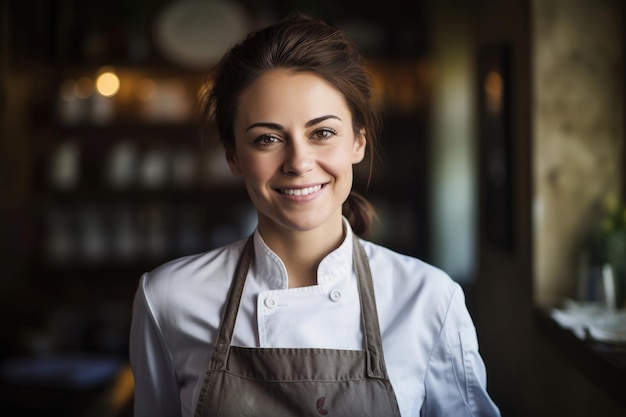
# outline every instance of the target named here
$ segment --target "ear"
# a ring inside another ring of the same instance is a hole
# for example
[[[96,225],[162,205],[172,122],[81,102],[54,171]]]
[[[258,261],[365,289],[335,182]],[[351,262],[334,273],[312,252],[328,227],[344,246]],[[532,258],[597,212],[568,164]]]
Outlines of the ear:
[[[361,129],[355,137],[353,145],[352,164],[356,164],[360,163],[363,159],[365,154],[366,144],[366,134],[365,129]]]
[[[225,156],[231,171],[235,176],[241,176],[242,174],[241,168],[237,159],[235,149],[230,147],[225,149]]]

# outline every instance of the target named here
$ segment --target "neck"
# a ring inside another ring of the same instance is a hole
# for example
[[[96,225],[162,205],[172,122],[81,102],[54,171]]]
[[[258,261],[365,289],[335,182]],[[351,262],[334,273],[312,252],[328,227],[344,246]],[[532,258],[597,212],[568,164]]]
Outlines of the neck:
[[[287,270],[290,288],[309,286],[317,284],[317,269],[322,259],[339,246],[344,239],[343,223],[340,218],[338,224],[307,231],[297,231],[271,226],[259,218],[259,232],[265,242],[282,260]]]

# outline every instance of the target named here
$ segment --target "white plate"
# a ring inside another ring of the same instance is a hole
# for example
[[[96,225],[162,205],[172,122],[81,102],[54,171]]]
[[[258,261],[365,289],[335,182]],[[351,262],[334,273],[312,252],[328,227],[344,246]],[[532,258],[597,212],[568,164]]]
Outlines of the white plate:
[[[232,46],[246,35],[248,31],[246,18],[244,12],[234,3],[221,0],[179,0],[168,5],[159,16],[155,24],[155,41],[164,56],[178,64],[195,69],[206,69],[217,63],[223,54]]]
[[[589,335],[594,339],[606,342],[622,343],[626,343],[626,312],[621,311],[612,313],[600,318],[589,326]]]

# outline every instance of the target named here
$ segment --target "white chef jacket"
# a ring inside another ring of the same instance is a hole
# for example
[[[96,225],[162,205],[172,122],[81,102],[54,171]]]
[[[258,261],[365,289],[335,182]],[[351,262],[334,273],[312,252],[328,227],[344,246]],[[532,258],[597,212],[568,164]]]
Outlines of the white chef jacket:
[[[466,308],[462,289],[442,271],[417,259],[399,254],[367,241],[361,240],[370,263],[387,370],[402,416],[498,416],[499,411],[486,392],[486,374],[484,364],[479,354],[475,329]],[[175,260],[143,275],[135,299],[130,338],[130,358],[135,380],[135,417],[193,416],[203,378],[210,360],[225,301],[245,240],[212,251]],[[352,262],[352,230],[344,218],[346,236],[341,246],[323,259],[318,268],[318,285],[289,289],[287,273],[281,260],[264,242],[258,231],[254,233],[255,259],[249,270],[233,335],[233,345],[264,348],[318,348],[363,350],[363,342],[357,281]]]

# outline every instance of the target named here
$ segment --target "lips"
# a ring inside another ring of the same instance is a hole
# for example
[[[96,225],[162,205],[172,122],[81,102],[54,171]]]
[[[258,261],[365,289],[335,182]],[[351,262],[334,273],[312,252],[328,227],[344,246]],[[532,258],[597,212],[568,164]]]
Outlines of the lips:
[[[323,186],[322,184],[312,186],[299,188],[282,188],[278,190],[281,194],[285,195],[294,196],[305,196],[320,191]]]

